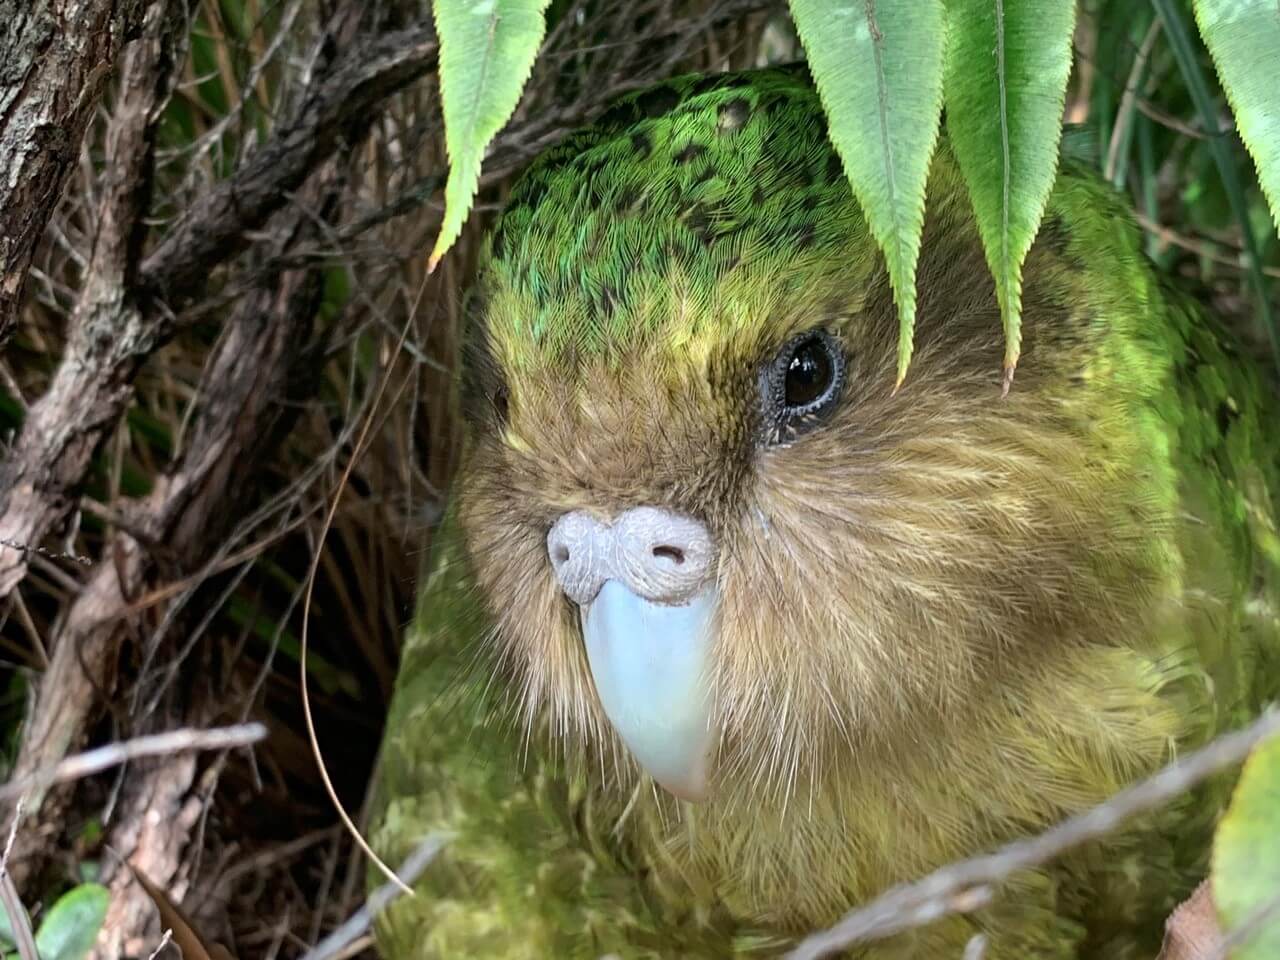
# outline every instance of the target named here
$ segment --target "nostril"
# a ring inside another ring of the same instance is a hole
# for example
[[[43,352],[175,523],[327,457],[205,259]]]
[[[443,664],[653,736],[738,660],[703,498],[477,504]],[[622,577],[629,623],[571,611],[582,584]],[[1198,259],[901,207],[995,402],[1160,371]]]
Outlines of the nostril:
[[[677,565],[683,564],[685,557],[684,551],[676,547],[668,545],[659,545],[652,548],[652,553],[655,558],[672,560]]]
[[[553,577],[569,600],[581,606],[590,603],[598,593],[605,580],[619,576],[615,566],[618,554],[614,533],[610,525],[600,521],[585,511],[575,510],[564,513],[554,521],[547,533],[545,544],[545,560]],[[671,538],[665,537],[654,537],[645,542],[649,544]]]

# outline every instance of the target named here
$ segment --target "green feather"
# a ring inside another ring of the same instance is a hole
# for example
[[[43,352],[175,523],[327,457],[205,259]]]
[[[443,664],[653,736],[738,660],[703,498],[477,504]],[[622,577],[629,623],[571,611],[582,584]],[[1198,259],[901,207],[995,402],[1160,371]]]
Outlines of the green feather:
[[[776,70],[750,75],[685,76],[619,100],[593,126],[573,134],[536,160],[519,180],[491,235],[486,289],[510,303],[509,320],[490,330],[514,352],[536,350],[544,355],[587,354],[641,339],[690,335],[688,322],[701,323],[700,310],[676,310],[675,297],[699,306],[707,302],[720,279],[741,259],[775,250],[779,263],[793,259],[798,251],[814,259],[839,258],[851,228],[865,231],[839,160],[828,142],[817,96],[801,70]],[[671,289],[666,272],[677,263],[682,272],[680,288]]]

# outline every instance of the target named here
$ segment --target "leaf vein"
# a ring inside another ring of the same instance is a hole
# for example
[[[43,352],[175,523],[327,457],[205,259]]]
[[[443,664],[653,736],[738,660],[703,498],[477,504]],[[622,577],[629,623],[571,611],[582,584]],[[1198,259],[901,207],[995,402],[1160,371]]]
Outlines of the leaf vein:
[[[865,9],[869,32],[872,43],[873,59],[876,77],[878,112],[889,206],[894,235],[893,239],[899,265],[906,260],[902,247],[903,237],[900,223],[897,199],[893,149],[889,134],[888,114],[889,110],[887,81],[885,77],[882,52],[884,37],[879,28],[876,16],[876,0],[866,0]]]
[[[1013,307],[1009,244],[1011,189],[1011,155],[1008,116],[1008,100],[1005,47],[1004,6],[1003,0],[995,0],[997,73],[999,93],[999,109],[1003,166],[1002,173],[1001,280],[1004,287],[1006,309],[1012,317]]]

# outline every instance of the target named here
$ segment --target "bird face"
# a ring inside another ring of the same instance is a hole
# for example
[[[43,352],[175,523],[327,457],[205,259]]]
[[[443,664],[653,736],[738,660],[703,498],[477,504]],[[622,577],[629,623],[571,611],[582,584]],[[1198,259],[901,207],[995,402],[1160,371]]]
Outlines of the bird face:
[[[1150,526],[1171,523],[1153,490],[1152,455],[1125,422],[1147,401],[1132,386],[1091,387],[1097,335],[1089,318],[1073,314],[1071,273],[1052,244],[1040,243],[1027,261],[1026,336],[1016,390],[1001,401],[999,312],[968,207],[945,154],[937,166],[921,258],[917,351],[907,383],[894,391],[897,318],[887,277],[848,187],[820,179],[832,159],[813,92],[798,85],[770,115],[759,98],[724,90],[689,101],[689,129],[662,119],[598,139],[576,159],[543,172],[512,203],[519,239],[501,222],[478,282],[464,390],[471,428],[459,489],[459,520],[478,591],[494,621],[493,642],[529,722],[544,718],[571,749],[613,757],[618,744],[662,786],[689,800],[792,790],[888,761],[907,744],[942,744],[978,705],[1006,694],[1063,646],[1101,636],[1118,643],[1140,631],[1169,562],[1150,553]],[[792,153],[758,162],[773,116],[791,123]],[[715,142],[715,170],[678,170],[689,140]],[[729,232],[682,214],[710,186]],[[740,148],[722,138],[725,97],[734,102],[735,136],[763,127]],[[790,217],[781,243],[776,218],[747,215],[754,208]]]

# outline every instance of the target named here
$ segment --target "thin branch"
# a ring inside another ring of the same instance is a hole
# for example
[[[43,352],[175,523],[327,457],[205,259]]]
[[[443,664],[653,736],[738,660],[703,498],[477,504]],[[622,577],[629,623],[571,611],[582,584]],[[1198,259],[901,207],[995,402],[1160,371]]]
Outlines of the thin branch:
[[[1263,928],[1271,922],[1280,919],[1280,893],[1256,907],[1235,927],[1225,936],[1214,952],[1208,955],[1204,960],[1228,960],[1231,953],[1236,948],[1249,942],[1261,932]]]
[[[896,886],[869,903],[854,910],[828,930],[809,936],[787,955],[787,960],[815,960],[858,943],[881,939],[953,913],[969,912],[988,903],[997,886],[1015,873],[1043,864],[1068,850],[1108,834],[1133,815],[1166,803],[1206,778],[1243,760],[1258,743],[1280,732],[1280,710],[1271,709],[1244,729],[1223,735],[1201,749],[1175,761],[1157,773],[1083,813],[1073,816],[1037,836],[1020,839],[992,853],[946,865],[918,882]]]
[[[23,804],[20,798],[13,811],[12,820],[0,861],[0,902],[7,916],[15,945],[22,960],[39,960],[28,915],[7,868],[9,858],[23,813]]]
[[[37,545],[23,543],[0,537],[0,547],[11,549],[26,554],[35,554],[50,560],[65,560],[85,566],[92,566],[94,562],[92,558],[68,552],[59,552],[51,551]]]
[[[1208,241],[1186,237],[1176,231],[1153,220],[1139,212],[1135,212],[1135,217],[1140,226],[1160,239],[1177,247],[1206,258],[1212,262],[1238,270],[1248,269],[1246,263],[1242,262],[1245,256],[1242,251],[1235,250],[1234,255],[1224,252],[1222,248]],[[1262,271],[1267,277],[1280,278],[1280,268],[1263,265]]]
[[[423,840],[404,862],[397,873],[400,883],[387,882],[374,891],[356,913],[303,956],[300,960],[334,960],[354,941],[369,929],[375,918],[416,881],[443,848],[449,838],[439,834],[432,834]]]
[[[0,872],[0,902],[8,917],[16,946],[21,960],[40,960],[27,912],[22,903],[11,876],[7,870]]]
[[[368,116],[377,103],[434,69],[437,48],[434,32],[428,23],[381,35],[349,51],[308,93],[298,115],[248,158],[231,177],[212,186],[176,224],[143,263],[138,282],[143,297],[158,297],[174,307],[185,298],[199,292],[210,271],[240,250],[253,238],[248,235],[288,202],[288,198],[338,145],[347,126]]]
[[[1139,111],[1155,122],[1187,137],[1198,140],[1209,140],[1211,136],[1195,125],[1185,122],[1155,106],[1152,102],[1142,97],[1137,97],[1135,102]],[[1217,135],[1227,135],[1234,131],[1234,124],[1223,120]]]
[[[1159,34],[1162,21],[1154,16],[1136,56],[1117,111],[1117,118],[1108,149],[1104,170],[1104,177],[1111,182],[1115,183],[1120,150],[1132,124],[1139,85],[1154,43]]]
[[[149,955],[147,960],[156,960],[159,955],[173,939],[173,930],[170,928],[164,930],[162,937],[155,949]]]
[[[8,800],[21,795],[32,786],[59,783],[80,779],[138,758],[196,751],[221,750],[253,744],[265,738],[267,731],[264,725],[254,722],[205,730],[185,728],[107,745],[65,758],[49,769],[36,771],[16,778],[0,786],[0,801]]]
[[[358,846],[379,870],[394,883],[400,883],[390,869],[370,846],[345,809],[331,780],[319,741],[310,704],[307,670],[307,641],[313,590],[326,538],[344,490],[359,457],[366,450],[366,442],[382,399],[392,378],[392,368],[388,366],[376,393],[352,454],[340,478],[325,516],[307,575],[299,649],[299,680],[303,714],[312,751],[322,782],[335,810]],[[400,338],[392,352],[393,357],[398,356],[407,337],[428,282],[425,272],[414,301],[408,312]],[[409,381],[412,373],[402,381],[392,400],[392,408]],[[402,892],[412,896],[412,889],[402,884]]]

